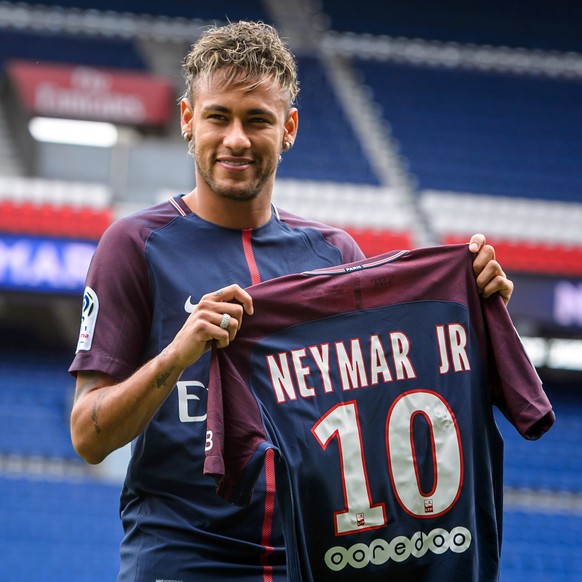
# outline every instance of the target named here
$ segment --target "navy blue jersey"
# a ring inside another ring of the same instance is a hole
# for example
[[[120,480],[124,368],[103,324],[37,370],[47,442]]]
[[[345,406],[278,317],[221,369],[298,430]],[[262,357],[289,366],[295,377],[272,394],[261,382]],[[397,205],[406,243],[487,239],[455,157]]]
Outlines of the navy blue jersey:
[[[552,425],[555,415],[499,295],[481,300],[472,271],[472,256],[465,244],[393,253],[342,267],[284,277],[249,288],[255,309],[230,347],[213,352],[208,409],[209,447],[204,471],[217,477],[219,495],[243,505],[253,499],[253,485],[264,459],[275,455],[277,491],[281,508],[291,581],[317,581],[390,580],[394,582],[492,582],[498,579],[501,540],[503,443],[493,416],[493,406],[499,407],[524,438],[536,439]]]
[[[308,269],[332,266],[364,257],[355,243],[345,232],[275,210],[272,219],[261,228],[244,230],[221,228],[194,215],[179,196],[114,223],[102,237],[88,272],[79,347],[69,371],[96,370],[123,380],[170,343],[201,296],[235,282],[244,287],[271,278]],[[140,582],[160,580],[222,581],[231,578],[253,582],[285,579],[284,554],[280,520],[275,502],[271,473],[262,472],[252,504],[242,510],[216,496],[213,478],[203,475],[204,450],[207,442],[206,411],[210,355],[206,355],[182,373],[181,379],[143,433],[132,444],[132,455],[121,499],[121,513],[125,534],[122,544],[120,580]]]

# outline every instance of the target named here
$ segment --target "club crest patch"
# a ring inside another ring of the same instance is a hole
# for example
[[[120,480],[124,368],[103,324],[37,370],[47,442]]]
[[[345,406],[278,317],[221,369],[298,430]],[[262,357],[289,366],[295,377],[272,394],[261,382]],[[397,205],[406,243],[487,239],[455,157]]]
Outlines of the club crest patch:
[[[83,298],[81,324],[78,343],[76,352],[83,351],[87,351],[91,348],[97,316],[99,308],[99,301],[97,295],[94,290],[87,286],[85,289]]]

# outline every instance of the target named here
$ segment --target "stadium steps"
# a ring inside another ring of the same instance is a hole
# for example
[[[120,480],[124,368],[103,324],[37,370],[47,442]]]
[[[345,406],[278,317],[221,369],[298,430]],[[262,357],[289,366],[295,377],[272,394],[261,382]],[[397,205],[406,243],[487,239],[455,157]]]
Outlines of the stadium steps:
[[[11,176],[23,176],[25,173],[25,167],[23,161],[17,153],[6,118],[4,108],[0,102],[0,175]]]

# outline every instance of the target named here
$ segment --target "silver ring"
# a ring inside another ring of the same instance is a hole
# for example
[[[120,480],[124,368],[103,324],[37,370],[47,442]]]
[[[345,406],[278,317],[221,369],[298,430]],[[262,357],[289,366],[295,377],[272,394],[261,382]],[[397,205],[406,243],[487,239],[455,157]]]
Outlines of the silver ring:
[[[222,315],[221,323],[220,321],[219,327],[225,330],[228,329],[231,320],[231,316],[226,313]]]

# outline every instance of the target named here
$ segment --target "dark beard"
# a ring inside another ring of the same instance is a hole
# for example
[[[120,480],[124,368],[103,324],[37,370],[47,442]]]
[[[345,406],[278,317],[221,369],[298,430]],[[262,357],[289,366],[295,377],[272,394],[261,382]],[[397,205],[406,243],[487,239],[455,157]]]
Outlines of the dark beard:
[[[212,176],[207,173],[197,163],[198,173],[210,189],[219,197],[230,200],[243,202],[252,200],[256,198],[277,168],[276,164],[267,167],[265,171],[260,174],[249,186],[245,191],[235,187],[223,187]]]

